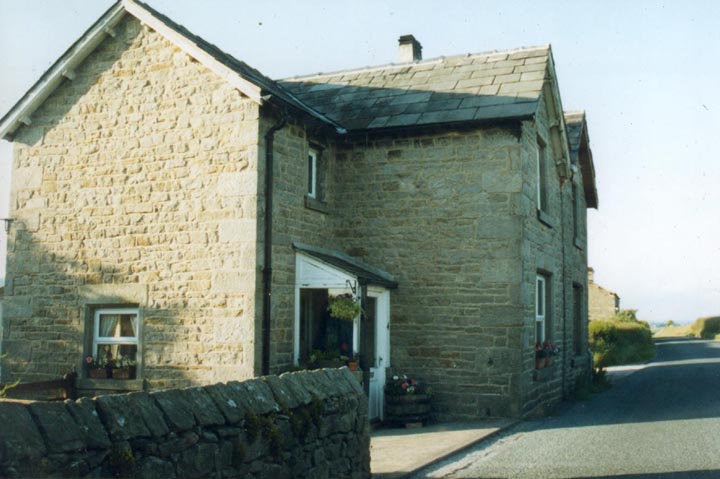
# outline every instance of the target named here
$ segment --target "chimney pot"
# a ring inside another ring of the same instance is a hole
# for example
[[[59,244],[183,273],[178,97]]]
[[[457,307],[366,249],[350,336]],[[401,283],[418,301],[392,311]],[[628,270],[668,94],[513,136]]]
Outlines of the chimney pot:
[[[408,63],[422,60],[422,46],[411,34],[399,37],[399,59],[400,63]]]

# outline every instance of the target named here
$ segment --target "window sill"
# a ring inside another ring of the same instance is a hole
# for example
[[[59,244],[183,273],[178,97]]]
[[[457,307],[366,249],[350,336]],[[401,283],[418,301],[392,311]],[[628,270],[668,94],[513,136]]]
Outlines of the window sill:
[[[580,239],[581,238],[576,237],[575,239],[574,237],[574,246],[580,250],[584,250],[585,248],[584,244],[583,243]]]
[[[541,210],[536,210],[537,212],[537,216],[538,220],[546,226],[550,228],[554,228],[554,223],[552,219],[549,214]]]
[[[327,203],[324,201],[319,200],[306,195],[304,198],[304,203],[306,208],[325,214],[329,214],[329,209]]]
[[[101,379],[81,378],[77,380],[76,385],[77,389],[99,390],[116,391],[144,391],[144,380],[140,379],[130,379],[126,380],[120,379]]]

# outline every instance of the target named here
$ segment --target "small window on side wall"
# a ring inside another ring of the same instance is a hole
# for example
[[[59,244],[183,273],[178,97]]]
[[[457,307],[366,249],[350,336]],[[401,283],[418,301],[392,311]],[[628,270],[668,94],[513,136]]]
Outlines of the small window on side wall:
[[[536,159],[537,189],[537,210],[547,214],[548,211],[547,173],[546,168],[546,143],[538,136],[537,140]]]
[[[137,374],[140,318],[138,308],[120,307],[116,308],[100,308],[95,310],[93,314],[93,322],[92,349],[91,354],[86,357],[87,376],[94,379],[137,379]]]
[[[319,154],[318,150],[311,148],[308,154],[308,179],[307,196],[314,199],[319,199],[318,165],[319,161]]]
[[[550,295],[549,290],[550,284],[549,277],[544,274],[537,274],[536,279],[535,335],[537,344],[541,344],[550,339],[549,330],[550,322],[548,302]]]

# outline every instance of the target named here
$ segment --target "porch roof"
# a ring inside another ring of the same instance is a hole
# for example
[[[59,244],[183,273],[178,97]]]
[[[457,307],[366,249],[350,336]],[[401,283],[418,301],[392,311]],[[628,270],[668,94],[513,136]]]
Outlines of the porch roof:
[[[293,248],[330,265],[340,269],[357,278],[361,284],[366,284],[382,286],[391,289],[396,289],[399,285],[390,274],[380,269],[367,264],[341,252],[309,245],[298,242],[293,242]]]

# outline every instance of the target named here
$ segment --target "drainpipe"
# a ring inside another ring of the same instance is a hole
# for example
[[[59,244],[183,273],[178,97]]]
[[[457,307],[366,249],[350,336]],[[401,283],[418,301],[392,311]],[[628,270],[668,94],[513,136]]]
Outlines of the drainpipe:
[[[261,371],[262,375],[268,375],[270,367],[271,311],[272,287],[272,227],[273,193],[274,136],[276,132],[285,127],[287,123],[287,111],[282,111],[280,120],[265,133],[265,203],[264,226],[264,257],[263,280],[263,310],[262,333],[262,350]]]

